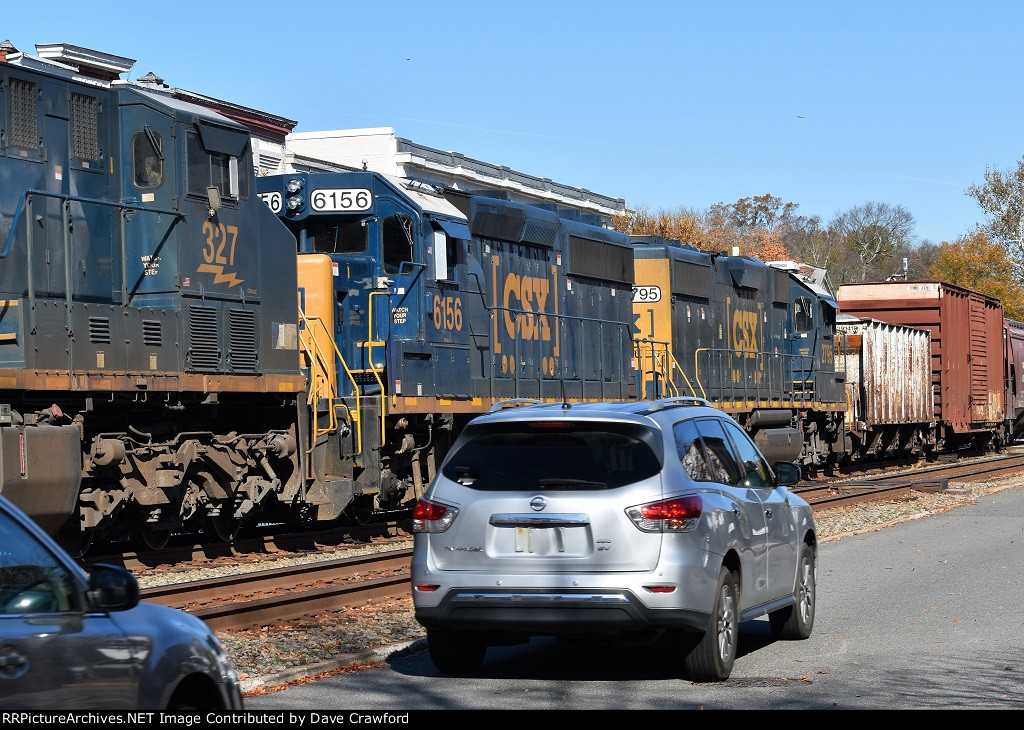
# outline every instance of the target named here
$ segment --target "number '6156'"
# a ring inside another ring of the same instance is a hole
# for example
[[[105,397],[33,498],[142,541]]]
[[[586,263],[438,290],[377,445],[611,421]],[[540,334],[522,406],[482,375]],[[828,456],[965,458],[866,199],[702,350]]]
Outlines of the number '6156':
[[[435,328],[461,331],[463,325],[463,321],[461,299],[457,297],[452,297],[436,295],[433,298],[433,317]]]

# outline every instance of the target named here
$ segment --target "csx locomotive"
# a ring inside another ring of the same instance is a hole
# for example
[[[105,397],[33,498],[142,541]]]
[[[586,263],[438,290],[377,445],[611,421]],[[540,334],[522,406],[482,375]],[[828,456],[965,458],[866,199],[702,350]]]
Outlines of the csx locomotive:
[[[928,436],[936,418],[903,430],[913,435],[882,439],[886,418],[861,416],[857,399],[872,361],[851,369],[849,357],[867,351],[840,331],[833,295],[788,267],[615,232],[579,215],[360,171],[254,177],[248,131],[215,112],[127,84],[97,85],[0,63],[0,489],[71,548],[83,551],[92,540],[134,537],[160,548],[175,531],[199,531],[226,541],[246,524],[359,522],[414,502],[432,479],[454,437],[470,418],[508,401],[626,400],[680,394],[704,397],[734,415],[771,459],[794,459],[814,468],[857,455],[940,445]],[[1006,421],[985,427],[1005,441]]]

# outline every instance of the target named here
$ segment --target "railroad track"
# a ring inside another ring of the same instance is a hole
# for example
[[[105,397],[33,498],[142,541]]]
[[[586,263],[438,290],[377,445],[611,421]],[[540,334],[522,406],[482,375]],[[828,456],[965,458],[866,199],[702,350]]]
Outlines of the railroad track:
[[[946,489],[950,480],[968,482],[995,479],[1024,471],[1024,453],[1012,453],[964,463],[954,461],[897,473],[892,473],[832,482],[825,485],[810,484],[797,486],[792,490],[811,503],[815,510],[845,507],[864,502],[895,499],[909,496],[916,492],[934,492]]]
[[[313,614],[335,611],[388,597],[404,597],[409,595],[411,548],[400,549],[226,576],[144,589],[141,596],[146,600],[183,609],[201,618],[216,630],[235,630],[271,624]],[[901,472],[834,482],[826,485],[804,484],[793,489],[810,502],[816,512],[872,501],[898,499],[918,492],[944,490],[951,479],[968,482],[993,479],[1024,471],[1024,452],[964,463],[953,462]],[[391,536],[408,535],[407,523],[389,523],[384,531]],[[329,534],[318,539],[332,540]],[[277,547],[284,552],[283,543]]]
[[[383,598],[409,594],[409,565],[412,549],[406,548],[383,552],[259,571],[149,588],[141,591],[144,600],[185,610],[201,618],[215,630],[230,630],[270,624],[314,613],[326,612]]]

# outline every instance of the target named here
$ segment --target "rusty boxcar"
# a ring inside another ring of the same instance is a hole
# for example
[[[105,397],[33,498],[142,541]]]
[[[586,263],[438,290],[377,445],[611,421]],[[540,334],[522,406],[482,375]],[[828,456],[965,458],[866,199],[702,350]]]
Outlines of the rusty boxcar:
[[[1002,303],[997,299],[940,280],[872,282],[840,285],[837,299],[842,313],[929,330],[931,346],[931,380],[936,438],[935,449],[940,451],[972,446],[977,448],[1000,447],[1011,437],[1006,419],[1004,321]]]
[[[837,315],[836,370],[844,372],[848,407],[846,413],[846,451],[852,459],[869,456],[881,456],[902,452],[926,455],[935,445],[935,429],[931,382],[931,344],[928,330],[843,314]]]

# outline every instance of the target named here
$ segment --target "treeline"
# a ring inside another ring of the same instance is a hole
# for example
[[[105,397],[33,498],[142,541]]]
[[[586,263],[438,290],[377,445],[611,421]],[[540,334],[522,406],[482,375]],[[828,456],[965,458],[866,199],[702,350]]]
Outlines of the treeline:
[[[964,193],[976,199],[988,221],[947,242],[918,241],[914,235],[915,217],[902,206],[870,201],[837,214],[825,223],[820,217],[798,215],[799,205],[769,194],[744,198],[732,203],[718,203],[702,210],[683,207],[654,211],[641,207],[613,221],[614,229],[634,235],[653,235],[681,241],[707,251],[739,251],[766,261],[793,260],[826,269],[833,284],[899,278],[940,280],[999,298],[1008,318],[1024,321],[1024,156],[1013,170],[986,169],[984,184],[971,186]]]

